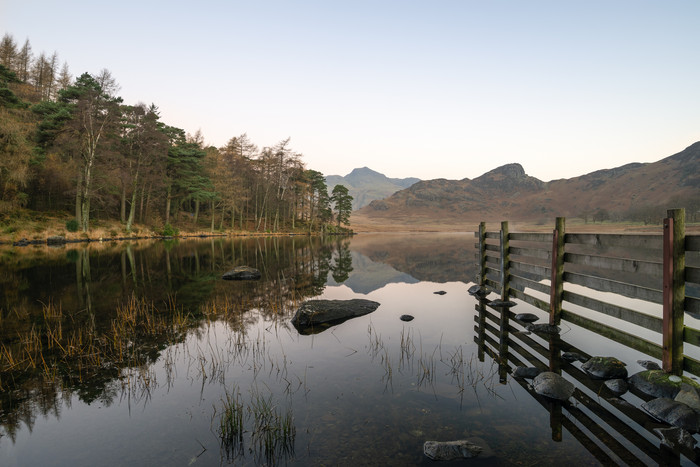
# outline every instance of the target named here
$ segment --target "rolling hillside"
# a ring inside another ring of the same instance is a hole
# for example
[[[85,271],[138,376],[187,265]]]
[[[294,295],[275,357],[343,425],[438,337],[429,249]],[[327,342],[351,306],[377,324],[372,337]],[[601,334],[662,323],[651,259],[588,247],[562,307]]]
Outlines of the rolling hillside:
[[[417,222],[448,218],[471,222],[483,220],[520,220],[535,221],[561,216],[600,220],[616,219],[654,222],[661,218],[668,207],[686,207],[688,220],[700,219],[700,141],[683,151],[654,163],[634,163],[611,169],[600,170],[579,177],[551,181],[546,183],[527,175],[521,164],[509,164],[490,171],[475,179],[451,180],[439,179],[419,182],[383,200],[375,200],[357,214],[376,220],[383,218],[387,220],[410,218]]]

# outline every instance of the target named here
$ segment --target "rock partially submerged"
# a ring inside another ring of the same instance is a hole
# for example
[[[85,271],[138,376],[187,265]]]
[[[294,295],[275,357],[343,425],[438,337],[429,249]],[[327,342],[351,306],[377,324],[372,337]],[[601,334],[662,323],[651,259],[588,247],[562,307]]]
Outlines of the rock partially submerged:
[[[261,274],[259,270],[248,266],[239,266],[223,274],[222,279],[227,280],[257,280],[261,278]]]
[[[470,458],[476,457],[483,451],[482,447],[472,443],[467,440],[457,440],[444,442],[434,441],[425,441],[423,449],[426,456],[433,460],[452,460]]]
[[[479,285],[474,285],[469,288],[468,291],[469,294],[477,297],[478,298],[483,298],[488,295],[489,292],[483,287]]]
[[[682,428],[676,427],[670,427],[666,428],[656,428],[652,430],[661,436],[661,443],[671,449],[676,451],[684,449],[693,450],[696,444],[696,441],[690,432]]]
[[[400,320],[407,322],[409,322],[413,320],[415,318],[411,315],[405,314],[400,316]]]
[[[658,365],[658,363],[648,360],[637,360],[637,363],[641,366],[647,370],[659,370],[663,369]]]
[[[512,374],[514,377],[518,377],[528,379],[534,378],[540,374],[543,371],[535,367],[530,367],[518,366],[513,370]]]
[[[567,380],[557,373],[551,372],[543,372],[534,378],[532,384],[535,392],[540,395],[559,400],[566,401],[573,395],[575,388],[574,384]]]
[[[441,290],[439,291],[432,292],[435,294],[438,295],[444,295],[448,292]]]
[[[540,319],[538,316],[531,313],[521,313],[515,315],[515,319],[522,322],[528,323],[532,323]]]
[[[681,390],[682,383],[686,383],[700,389],[700,385],[696,382],[687,377],[679,377],[667,374],[662,370],[647,370],[632,375],[628,380],[629,384],[635,389],[649,396],[660,398],[675,398]]]
[[[50,236],[46,239],[46,243],[49,245],[62,245],[66,243],[66,238],[63,236],[57,235],[55,236]]]
[[[341,323],[349,319],[365,315],[374,311],[378,308],[380,304],[374,301],[363,299],[354,299],[350,300],[312,300],[304,302],[299,308],[292,319],[292,323],[301,334],[307,334],[319,332],[332,325]]]
[[[517,305],[518,304],[514,302],[509,300],[505,301],[500,299],[497,299],[492,301],[488,304],[492,307],[499,308],[509,308],[513,307]]]
[[[628,383],[623,379],[609,379],[604,382],[605,386],[609,389],[614,393],[619,395],[623,394],[627,392],[629,388]]]
[[[576,352],[569,351],[567,352],[563,352],[561,356],[561,358],[567,361],[572,362],[577,361],[581,362],[585,362],[589,360],[590,359]]]
[[[625,363],[613,357],[603,357],[597,356],[591,358],[580,367],[590,376],[599,379],[626,379],[628,375],[627,369],[625,367]]]
[[[700,420],[697,413],[690,407],[683,403],[664,397],[651,400],[642,404],[641,407],[658,420],[686,430],[691,433],[698,433],[700,430]]]

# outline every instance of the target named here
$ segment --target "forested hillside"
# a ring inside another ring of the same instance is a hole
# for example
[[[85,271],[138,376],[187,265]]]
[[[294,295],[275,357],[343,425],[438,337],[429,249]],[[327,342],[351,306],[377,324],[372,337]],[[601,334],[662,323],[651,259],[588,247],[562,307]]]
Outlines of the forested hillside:
[[[224,147],[207,146],[199,131],[193,135],[163,122],[156,104],[126,103],[119,97],[119,84],[107,69],[72,77],[67,63],[59,64],[58,53],[34,55],[28,39],[21,47],[7,33],[0,42],[0,220],[7,230],[12,217],[28,210],[54,216],[65,216],[67,229],[89,231],[96,221],[119,220],[127,233],[137,224],[170,232],[178,228],[219,230],[236,229],[251,231],[319,231],[342,227],[338,219],[347,223],[349,201],[341,191],[329,197],[323,173],[305,167],[302,155],[293,149],[287,137],[271,147],[259,147],[244,134],[233,135]]]

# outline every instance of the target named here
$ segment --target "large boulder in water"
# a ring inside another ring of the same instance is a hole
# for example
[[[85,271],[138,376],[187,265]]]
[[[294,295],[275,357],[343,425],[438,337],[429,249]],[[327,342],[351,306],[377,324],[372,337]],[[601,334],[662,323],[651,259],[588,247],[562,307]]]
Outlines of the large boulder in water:
[[[261,278],[261,274],[259,270],[248,266],[239,266],[223,274],[222,279],[227,280],[257,280]]]
[[[551,372],[542,372],[533,379],[532,386],[537,394],[559,400],[566,401],[573,395],[575,388],[574,384],[567,380],[557,373]]]
[[[627,379],[628,373],[624,363],[616,358],[612,357],[601,357],[592,357],[581,366],[581,369],[585,371],[590,377],[601,379]]]
[[[353,299],[349,300],[312,300],[304,302],[299,308],[292,319],[292,323],[301,334],[309,334],[319,332],[334,324],[339,324],[349,319],[365,315],[374,311],[378,308],[380,304],[374,301],[363,299]]]

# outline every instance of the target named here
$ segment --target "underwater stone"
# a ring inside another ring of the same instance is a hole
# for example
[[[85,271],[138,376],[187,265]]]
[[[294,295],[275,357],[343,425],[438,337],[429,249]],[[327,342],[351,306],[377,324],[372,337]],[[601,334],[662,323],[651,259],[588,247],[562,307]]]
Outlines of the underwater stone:
[[[448,441],[444,442],[434,441],[426,441],[424,444],[424,454],[432,460],[450,460],[470,458],[476,457],[483,451],[482,447],[472,443],[467,440],[458,440],[456,441]]]

